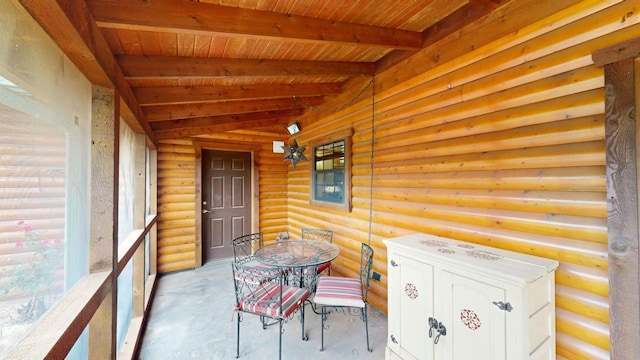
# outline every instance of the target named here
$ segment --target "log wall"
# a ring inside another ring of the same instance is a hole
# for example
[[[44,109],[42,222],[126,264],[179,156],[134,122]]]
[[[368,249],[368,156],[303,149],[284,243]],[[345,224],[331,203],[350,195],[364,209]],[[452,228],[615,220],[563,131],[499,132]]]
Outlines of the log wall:
[[[255,159],[259,170],[259,228],[269,242],[277,231],[287,230],[296,238],[304,226],[333,229],[335,243],[341,247],[341,254],[332,267],[332,274],[355,276],[359,258],[359,243],[369,242],[375,249],[374,271],[383,274],[380,282],[372,282],[369,302],[386,312],[386,250],[381,240],[415,232],[424,232],[559,260],[560,266],[556,274],[558,359],[609,359],[609,296],[607,245],[603,69],[592,64],[592,51],[638,36],[640,29],[637,3],[626,1],[583,1],[562,10],[574,2],[542,2],[531,0],[511,3],[377,75],[365,98],[332,113],[310,111],[300,119],[304,129],[297,137],[299,145],[307,145],[316,137],[353,128],[352,165],[352,211],[348,213],[309,206],[310,162],[302,162],[294,169],[270,149],[273,134],[231,133],[212,135],[209,139],[262,146]],[[192,140],[161,141],[158,154],[159,206],[159,272],[195,267],[195,155]],[[370,80],[354,81],[348,93],[357,94]]]
[[[289,230],[295,235],[301,226],[332,227],[335,241],[343,250],[333,267],[336,274],[356,276],[359,242],[370,242],[375,251],[374,271],[382,273],[382,280],[373,284],[369,301],[376,307],[386,311],[386,250],[381,240],[419,231],[558,260],[560,264],[556,277],[557,309],[557,357],[569,359],[609,359],[609,296],[607,245],[603,69],[592,64],[592,51],[640,35],[638,9],[629,2],[607,1],[584,1],[531,22],[531,18],[544,13],[547,2],[517,2],[461,30],[375,77],[375,92],[365,91],[370,98],[331,114],[309,115],[308,120],[321,120],[303,128],[298,144],[312,143],[314,137],[353,127],[352,170],[353,211],[349,213],[317,209],[309,205],[309,161],[289,172]],[[367,82],[354,83],[351,93],[357,93]],[[530,24],[520,29],[517,24]]]
[[[282,161],[283,154],[277,154],[272,152],[274,140],[284,141],[281,135],[253,132],[237,132],[212,135],[191,139],[161,141],[158,147],[158,267],[160,273],[197,267],[196,240],[196,159],[194,142],[206,149],[207,143],[216,144],[210,146],[222,149],[237,150],[243,147],[252,148],[259,146],[260,150],[254,153],[254,168],[258,169],[258,178],[257,211],[259,215],[255,225],[264,233],[265,241],[274,241],[276,233],[286,230],[287,222],[287,163]]]
[[[180,141],[163,141],[158,144],[158,159],[157,163],[158,173],[158,234],[158,269],[160,273],[195,267],[195,173],[195,152],[191,140],[182,140]]]

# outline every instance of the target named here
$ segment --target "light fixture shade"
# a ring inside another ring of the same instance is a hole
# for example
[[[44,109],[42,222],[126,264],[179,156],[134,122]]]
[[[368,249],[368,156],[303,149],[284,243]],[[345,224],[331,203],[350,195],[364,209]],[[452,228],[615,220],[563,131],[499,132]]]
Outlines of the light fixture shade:
[[[287,129],[290,135],[292,135],[298,133],[300,130],[299,124],[296,122],[293,123],[287,126]]]
[[[285,154],[282,160],[291,160],[293,168],[295,168],[299,160],[307,160],[306,156],[303,153],[307,146],[298,146],[297,141],[294,139],[292,143],[288,146],[283,147]]]

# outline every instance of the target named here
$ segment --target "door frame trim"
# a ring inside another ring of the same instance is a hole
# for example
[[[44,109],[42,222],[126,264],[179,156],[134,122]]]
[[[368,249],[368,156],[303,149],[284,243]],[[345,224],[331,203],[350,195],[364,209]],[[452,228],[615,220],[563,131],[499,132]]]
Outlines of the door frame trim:
[[[214,150],[240,152],[247,152],[251,153],[251,197],[252,201],[251,210],[251,232],[257,232],[259,221],[259,196],[258,191],[259,179],[257,165],[257,155],[261,148],[259,145],[243,145],[220,142],[199,140],[193,142],[195,153],[195,250],[195,268],[203,266],[202,228],[202,150]]]

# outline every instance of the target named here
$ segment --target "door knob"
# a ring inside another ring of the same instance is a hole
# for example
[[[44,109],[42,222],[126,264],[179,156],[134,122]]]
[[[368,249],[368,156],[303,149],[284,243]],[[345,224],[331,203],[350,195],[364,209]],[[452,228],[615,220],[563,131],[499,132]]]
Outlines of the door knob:
[[[203,208],[202,213],[205,214],[209,213],[209,210],[205,209],[204,210]]]

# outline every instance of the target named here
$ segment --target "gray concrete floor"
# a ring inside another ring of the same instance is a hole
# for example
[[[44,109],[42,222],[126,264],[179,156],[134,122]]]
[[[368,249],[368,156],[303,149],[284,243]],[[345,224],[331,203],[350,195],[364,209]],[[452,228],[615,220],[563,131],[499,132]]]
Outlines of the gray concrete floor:
[[[233,304],[235,300],[230,261],[218,261],[196,269],[168,274],[160,276],[138,358],[145,360],[162,359],[234,359],[236,354],[236,320]],[[307,303],[305,314],[305,331],[309,341],[301,341],[301,327],[298,314],[284,325],[282,359],[384,359],[385,345],[387,334],[387,316],[372,307],[369,316],[369,338],[373,352],[367,353],[364,322],[357,315],[334,313],[329,316],[325,333],[325,351],[319,352],[321,337],[320,316],[314,313]],[[278,325],[262,329],[258,316],[245,314],[240,326],[240,359],[278,359]]]

